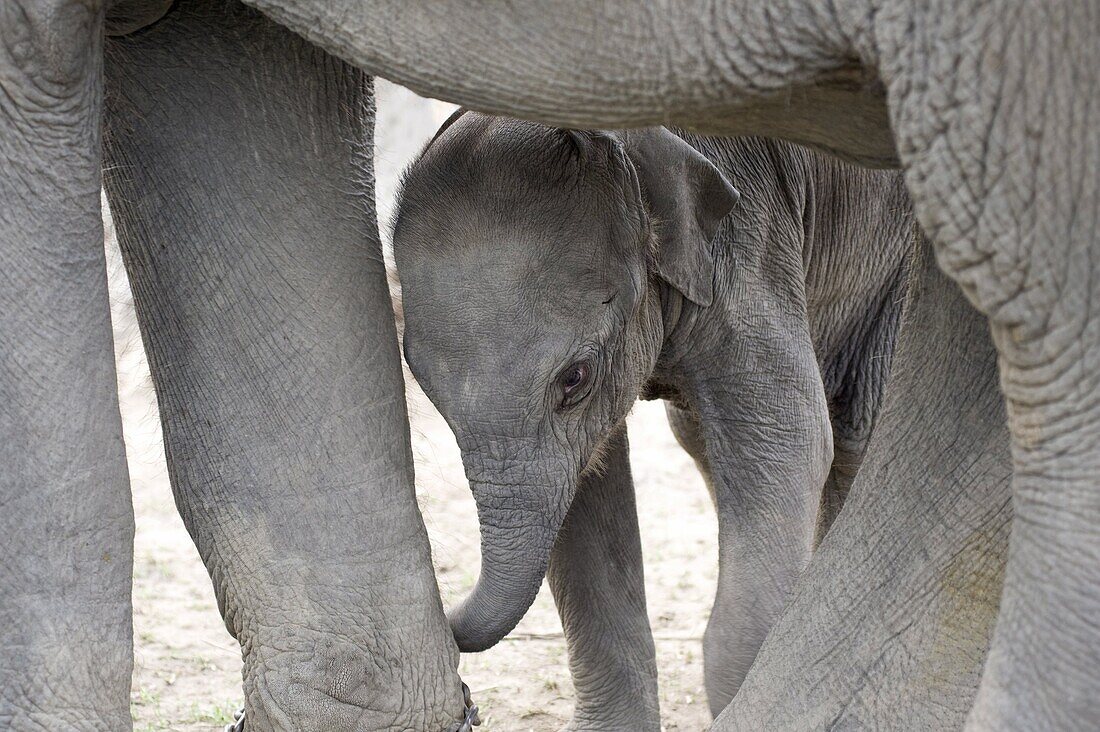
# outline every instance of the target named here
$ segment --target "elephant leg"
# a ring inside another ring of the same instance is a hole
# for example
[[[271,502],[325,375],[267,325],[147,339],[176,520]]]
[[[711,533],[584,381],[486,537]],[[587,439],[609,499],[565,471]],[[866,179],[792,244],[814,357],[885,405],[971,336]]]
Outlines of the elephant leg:
[[[0,729],[129,730],[129,692],[132,669],[131,581],[134,527],[117,396],[100,208],[102,63],[102,4],[39,0],[30,3],[0,2],[0,633]]]
[[[577,702],[570,730],[648,730],[657,732],[661,729],[657,689],[657,674],[654,645],[646,610],[642,555],[625,426],[608,439],[601,467],[583,476],[552,553],[548,576],[565,632]]]
[[[1100,127],[1096,120],[1096,100],[1100,94],[1100,45],[1095,40],[1100,14],[1093,3],[969,3],[950,13],[930,12],[919,18],[881,18],[883,71],[894,99],[890,112],[918,218],[936,246],[937,261],[989,321],[998,356],[1014,461],[1012,530],[1000,615],[969,727],[977,730],[1094,729],[1100,716],[1100,490],[1100,206]],[[957,39],[940,53],[927,56],[928,43]]]
[[[161,21],[139,33],[110,41],[107,54],[108,188],[158,397],[172,485],[180,512],[210,573],[227,629],[241,643],[248,726],[265,730],[444,730],[463,718],[463,697],[456,671],[458,656],[438,595],[426,533],[414,497],[410,444],[395,328],[375,220],[371,160],[373,107],[370,79],[236,2],[194,0],[178,3]]]
[[[1013,519],[1001,610],[986,667],[967,730],[1076,730],[1092,728],[1100,721],[1100,620],[1100,441],[1097,437],[1100,409],[1093,404],[1100,385],[1094,377],[1100,351],[1099,338],[1075,366],[1055,365],[1061,359],[1047,352],[1040,367],[1019,369],[1002,357],[1001,379],[1021,390],[1009,389],[1010,399],[1031,391],[1025,401],[1010,401],[1009,418],[1016,469],[1013,485]],[[1075,388],[1065,401],[1044,403],[1033,380],[1051,377],[1038,375],[1035,371],[1062,370],[1066,379],[1073,370],[1093,372],[1081,379],[1094,381],[1092,386]]]
[[[1011,470],[1002,398],[997,386],[995,353],[984,320],[937,269],[927,247],[914,265],[915,279],[903,321],[883,410],[843,511],[815,554],[786,612],[773,629],[734,703],[716,721],[714,730],[909,729],[960,729],[970,707],[997,614],[1011,512],[1009,487]]]
[[[706,447],[700,424],[696,415],[689,410],[671,402],[665,401],[666,415],[670,428],[678,443],[693,460],[701,474],[714,501],[714,490],[712,472],[706,456]]]
[[[705,681],[711,713],[719,714],[737,692],[771,626],[779,616],[810,559],[823,486],[832,460],[831,430],[820,374],[803,318],[778,314],[779,304],[757,301],[755,307],[747,302],[738,309],[738,334],[724,342],[724,352],[695,354],[699,370],[688,375],[686,393],[701,431],[718,519],[719,573],[716,597],[704,637]],[[723,372],[711,372],[718,364]]]

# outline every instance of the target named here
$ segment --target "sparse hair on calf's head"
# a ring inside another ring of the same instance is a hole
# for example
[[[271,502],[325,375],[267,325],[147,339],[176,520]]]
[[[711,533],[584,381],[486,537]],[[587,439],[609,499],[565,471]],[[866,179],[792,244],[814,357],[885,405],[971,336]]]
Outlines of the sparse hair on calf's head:
[[[619,141],[608,131],[555,128],[523,120],[492,116],[459,109],[447,119],[402,176],[391,226],[396,247],[433,250],[441,243],[429,233],[448,229],[472,217],[478,225],[530,211],[529,220],[539,218],[545,225],[556,225],[564,234],[578,218],[611,226],[629,220],[635,244],[648,242],[649,219],[643,201],[631,192],[637,190],[637,180]],[[400,236],[409,228],[423,235]]]

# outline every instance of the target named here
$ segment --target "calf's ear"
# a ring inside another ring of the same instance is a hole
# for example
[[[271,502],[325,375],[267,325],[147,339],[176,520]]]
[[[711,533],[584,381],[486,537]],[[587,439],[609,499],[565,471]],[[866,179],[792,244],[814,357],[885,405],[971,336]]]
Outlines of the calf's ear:
[[[727,179],[708,159],[664,126],[616,133],[627,159],[635,172],[640,196],[655,219],[655,230],[658,240],[658,274],[693,303],[705,307],[713,302],[714,260],[712,242],[720,222],[738,202],[740,194]]]

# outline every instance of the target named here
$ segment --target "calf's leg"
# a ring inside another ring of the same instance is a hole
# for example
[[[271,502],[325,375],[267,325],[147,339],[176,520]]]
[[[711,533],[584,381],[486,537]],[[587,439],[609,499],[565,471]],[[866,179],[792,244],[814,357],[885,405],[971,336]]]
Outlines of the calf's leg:
[[[566,635],[576,703],[570,730],[633,730],[658,732],[660,728],[655,651],[646,609],[641,547],[634,491],[630,472],[628,443],[625,428],[611,437],[601,467],[583,476],[554,548],[547,573]]]
[[[1011,474],[1003,401],[996,382],[996,358],[985,321],[936,267],[926,246],[915,268],[917,277],[903,321],[883,409],[845,507],[815,554],[787,610],[771,632],[737,698],[715,723],[714,730],[787,729],[959,729],[970,708],[998,611],[1011,511],[1009,489]]]
[[[704,658],[708,699],[712,713],[718,715],[736,694],[765,637],[789,599],[794,586],[810,559],[822,490],[832,457],[831,431],[821,379],[799,302],[762,298],[737,304],[731,337],[724,339],[715,352],[701,351],[693,356],[695,364],[685,391],[705,449],[704,471],[714,496],[719,526],[719,575],[716,597],[704,638]],[[688,444],[699,443],[698,437],[688,437]]]

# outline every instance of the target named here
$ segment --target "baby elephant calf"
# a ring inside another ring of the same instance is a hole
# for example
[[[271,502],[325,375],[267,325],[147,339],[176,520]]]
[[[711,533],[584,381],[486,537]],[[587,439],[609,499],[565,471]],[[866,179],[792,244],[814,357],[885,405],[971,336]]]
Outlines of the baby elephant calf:
[[[484,650],[509,633],[531,604],[547,570],[566,632],[577,699],[573,729],[659,730],[654,649],[646,615],[637,524],[623,419],[638,397],[666,399],[673,428],[708,480],[718,514],[720,567],[717,595],[705,637],[706,688],[714,714],[733,697],[810,556],[816,540],[835,514],[860,461],[887,376],[903,295],[912,223],[902,181],[896,173],[859,170],[799,147],[769,140],[702,138],[658,128],[626,132],[581,132],[461,111],[444,126],[407,174],[395,224],[394,248],[404,296],[406,358],[413,373],[455,432],[482,524],[482,568],[476,588],[450,617],[461,650]]]

